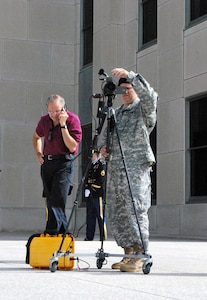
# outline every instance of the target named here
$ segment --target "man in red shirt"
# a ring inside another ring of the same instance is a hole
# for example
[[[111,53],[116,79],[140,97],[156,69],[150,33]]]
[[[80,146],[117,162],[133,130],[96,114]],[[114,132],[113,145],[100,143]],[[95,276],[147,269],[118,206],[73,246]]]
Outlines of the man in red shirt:
[[[64,233],[67,228],[67,219],[65,213],[65,209],[67,198],[71,185],[72,180],[74,173],[74,156],[78,151],[78,146],[82,137],[82,133],[80,121],[77,115],[76,115],[65,108],[65,101],[61,96],[53,94],[47,100],[48,113],[40,118],[33,136],[33,146],[35,150],[37,159],[41,166],[41,179],[42,177],[44,195],[47,201],[48,217],[46,225],[45,233],[53,234]]]

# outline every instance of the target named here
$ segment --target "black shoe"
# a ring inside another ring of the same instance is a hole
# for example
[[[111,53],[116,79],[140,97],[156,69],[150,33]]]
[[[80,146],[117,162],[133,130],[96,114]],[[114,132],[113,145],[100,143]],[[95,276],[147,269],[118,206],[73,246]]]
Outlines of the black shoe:
[[[93,241],[93,239],[88,239],[87,237],[83,240],[86,241]]]

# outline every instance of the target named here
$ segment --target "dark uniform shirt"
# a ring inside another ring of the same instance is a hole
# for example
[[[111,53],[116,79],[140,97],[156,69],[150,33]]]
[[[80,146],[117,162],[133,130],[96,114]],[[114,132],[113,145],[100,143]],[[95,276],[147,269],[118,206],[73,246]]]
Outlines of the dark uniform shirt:
[[[92,163],[85,180],[85,189],[89,189],[92,197],[95,197],[104,196],[104,185],[106,174],[106,164],[103,160],[99,159]]]

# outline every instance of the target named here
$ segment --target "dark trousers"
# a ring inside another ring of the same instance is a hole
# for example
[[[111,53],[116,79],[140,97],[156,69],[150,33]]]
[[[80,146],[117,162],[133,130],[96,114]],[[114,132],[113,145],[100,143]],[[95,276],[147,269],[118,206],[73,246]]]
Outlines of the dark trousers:
[[[99,228],[100,234],[100,240],[102,240],[104,231],[103,228],[104,223],[103,222],[103,201],[102,197],[92,197],[90,194],[90,196],[86,198],[86,207],[87,211],[86,216],[86,237],[88,240],[92,240],[94,239],[96,224],[96,218],[98,221]]]
[[[67,219],[65,214],[65,210],[67,199],[69,192],[74,172],[74,165],[73,161],[68,161],[64,159],[60,159],[49,161],[45,161],[41,168],[41,174],[43,185],[43,189],[44,189],[43,193],[46,198],[47,207],[48,211],[48,219],[47,219],[45,232],[50,234],[54,234],[63,233],[67,230]]]

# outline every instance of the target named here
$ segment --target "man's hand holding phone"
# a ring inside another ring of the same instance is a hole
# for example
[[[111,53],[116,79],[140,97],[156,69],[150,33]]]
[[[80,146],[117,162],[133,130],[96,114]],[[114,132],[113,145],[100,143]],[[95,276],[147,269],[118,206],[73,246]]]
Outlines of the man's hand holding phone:
[[[66,124],[67,118],[68,120],[68,115],[65,109],[66,108],[62,108],[61,112],[59,116],[59,121],[61,126],[65,126]]]

